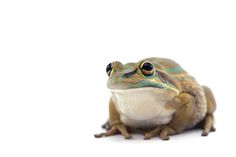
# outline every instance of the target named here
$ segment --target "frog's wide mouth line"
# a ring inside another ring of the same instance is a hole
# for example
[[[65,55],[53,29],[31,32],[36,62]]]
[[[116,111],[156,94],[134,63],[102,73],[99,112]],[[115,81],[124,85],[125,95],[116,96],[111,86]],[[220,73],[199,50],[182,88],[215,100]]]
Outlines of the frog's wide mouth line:
[[[163,88],[149,87],[137,87],[139,88],[135,88],[123,89],[111,89],[109,90],[113,93],[120,93],[133,92],[144,91],[149,90],[147,91],[152,90],[163,90]]]
[[[160,91],[158,92],[162,93],[166,90],[167,90],[166,88],[150,87],[140,87],[136,88],[122,89],[110,89],[111,93],[125,93],[136,92],[140,92],[151,91],[156,92]],[[179,91],[174,88],[170,88],[172,89],[167,91],[171,91],[176,93],[179,94]]]

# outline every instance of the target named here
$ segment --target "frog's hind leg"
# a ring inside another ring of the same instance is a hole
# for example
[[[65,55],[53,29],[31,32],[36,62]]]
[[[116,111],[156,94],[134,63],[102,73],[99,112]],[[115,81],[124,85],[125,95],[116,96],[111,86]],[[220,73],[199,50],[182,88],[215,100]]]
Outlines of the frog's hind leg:
[[[131,133],[144,134],[145,134],[145,131],[138,129],[126,126],[128,131]],[[107,131],[111,129],[112,128],[109,122],[110,121],[106,121],[101,127]]]
[[[214,96],[212,92],[208,87],[204,86],[201,87],[204,89],[207,105],[207,113],[205,117],[202,122],[202,130],[203,128],[202,136],[206,136],[208,135],[210,131],[215,131],[214,124],[214,118],[213,113],[215,112],[216,108],[216,104]]]

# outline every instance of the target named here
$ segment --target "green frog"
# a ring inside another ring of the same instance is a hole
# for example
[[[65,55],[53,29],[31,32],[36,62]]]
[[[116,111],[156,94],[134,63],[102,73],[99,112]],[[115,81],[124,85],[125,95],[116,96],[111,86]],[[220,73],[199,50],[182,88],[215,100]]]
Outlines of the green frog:
[[[214,118],[213,114],[216,108],[216,103],[212,92],[208,87],[199,85],[195,79],[191,76],[178,64],[172,60],[164,58],[147,58],[135,63],[131,63],[123,64],[117,61],[111,63],[107,65],[106,71],[109,77],[107,85],[111,92],[111,97],[109,103],[109,121],[104,126],[108,131],[99,134],[95,134],[95,137],[111,136],[119,133],[123,135],[125,139],[131,138],[131,133],[141,133],[144,135],[144,139],[149,139],[158,135],[163,140],[168,140],[170,135],[178,134],[186,130],[200,125],[202,129],[202,136],[207,136],[211,131],[215,131],[214,124]]]

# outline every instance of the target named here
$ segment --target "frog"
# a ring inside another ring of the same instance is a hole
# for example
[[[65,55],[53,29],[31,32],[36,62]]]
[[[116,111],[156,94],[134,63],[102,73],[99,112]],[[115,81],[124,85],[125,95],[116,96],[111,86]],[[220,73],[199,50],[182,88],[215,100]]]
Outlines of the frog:
[[[139,133],[143,134],[143,139],[147,140],[157,136],[162,140],[169,140],[170,136],[182,133],[186,130],[193,129],[199,126],[202,131],[201,135],[206,136],[211,132],[215,131],[214,122],[214,113],[216,109],[216,102],[213,93],[209,87],[199,84],[195,78],[182,68],[179,64],[172,60],[167,58],[162,58],[153,57],[143,59],[137,62],[132,62],[124,64],[118,61],[113,62],[108,64],[106,68],[106,72],[108,76],[107,87],[111,92],[111,96],[109,102],[109,120],[103,126],[107,131],[94,135],[96,138],[112,136],[120,133],[125,139],[129,139],[132,137],[131,133]]]

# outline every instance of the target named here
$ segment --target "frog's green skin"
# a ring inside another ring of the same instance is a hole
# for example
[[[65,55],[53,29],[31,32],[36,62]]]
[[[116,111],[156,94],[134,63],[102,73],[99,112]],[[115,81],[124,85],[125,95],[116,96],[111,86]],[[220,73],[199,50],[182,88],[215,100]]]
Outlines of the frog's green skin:
[[[180,65],[170,59],[160,58],[147,58],[135,63],[128,63],[124,65],[117,61],[112,63],[112,69],[109,74],[108,87],[111,90],[112,94],[109,105],[109,115],[108,131],[97,135],[95,137],[110,136],[120,132],[125,138],[130,138],[130,132],[142,132],[145,140],[158,135],[164,140],[169,139],[169,135],[180,133],[186,129],[191,128],[201,123],[203,131],[202,135],[206,136],[209,132],[214,130],[213,121],[213,113],[216,109],[216,105],[214,97],[210,89],[207,87],[199,85],[194,78],[187,73]],[[154,68],[151,75],[145,76],[143,71],[140,67],[146,62],[151,63]]]

